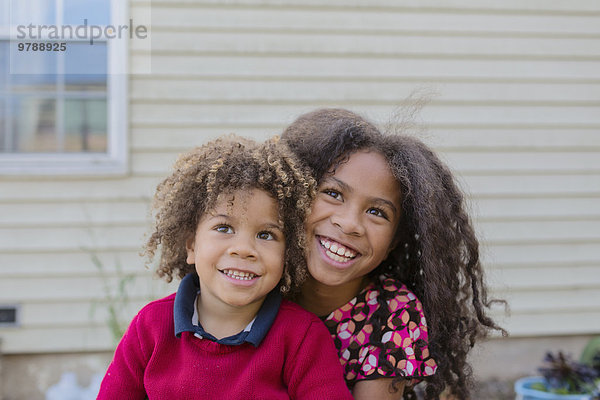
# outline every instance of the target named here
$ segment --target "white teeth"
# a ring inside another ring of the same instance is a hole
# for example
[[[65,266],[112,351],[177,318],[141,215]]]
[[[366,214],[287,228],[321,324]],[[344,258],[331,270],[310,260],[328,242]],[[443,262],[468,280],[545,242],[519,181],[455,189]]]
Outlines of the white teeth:
[[[251,273],[239,271],[234,271],[225,269],[221,271],[221,272],[230,277],[235,279],[242,280],[249,280],[254,279],[257,275]]]
[[[352,259],[348,257],[343,257],[337,254],[332,253],[331,251],[327,250],[326,253],[329,258],[338,262],[347,262]]]
[[[339,244],[333,243],[333,244],[326,240],[322,239],[321,238],[320,242],[322,246],[326,249],[327,256],[333,260],[340,262],[346,262],[354,258],[357,254],[353,251]]]

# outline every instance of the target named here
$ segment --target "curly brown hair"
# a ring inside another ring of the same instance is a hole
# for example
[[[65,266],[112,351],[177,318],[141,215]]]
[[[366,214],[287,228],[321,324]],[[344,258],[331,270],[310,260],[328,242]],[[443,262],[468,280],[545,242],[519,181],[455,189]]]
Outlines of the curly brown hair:
[[[333,174],[338,166],[359,150],[376,151],[385,157],[392,172],[401,185],[402,215],[396,235],[397,245],[384,262],[371,272],[370,277],[374,282],[378,276],[383,275],[400,280],[410,288],[422,302],[427,320],[429,335],[429,349],[438,366],[436,374],[426,379],[425,395],[427,399],[436,399],[447,388],[460,399],[468,399],[472,372],[467,360],[467,354],[478,339],[485,337],[490,330],[498,330],[505,333],[486,313],[492,302],[488,300],[483,270],[479,258],[479,245],[464,204],[464,197],[448,167],[424,144],[416,138],[401,134],[382,134],[372,123],[352,112],[342,109],[320,109],[301,116],[284,131],[282,137],[301,160],[305,162],[318,183],[329,174]],[[381,325],[387,318],[385,302],[395,293],[383,290],[379,300],[380,306],[373,316],[374,324],[369,345],[381,347]],[[389,366],[382,350],[379,363]],[[404,398],[414,398],[413,390],[406,390]]]
[[[194,266],[186,263],[186,241],[193,236],[202,216],[214,207],[220,195],[242,190],[262,189],[278,202],[278,214],[283,226],[285,241],[284,272],[279,285],[281,293],[294,293],[308,275],[304,255],[305,241],[304,222],[314,195],[316,184],[309,172],[297,161],[294,155],[277,137],[261,144],[231,134],[212,141],[181,155],[176,162],[172,173],[157,186],[153,204],[155,227],[145,247],[145,253],[151,261],[159,249],[160,255],[156,274],[170,282],[174,276],[182,278],[189,273],[195,272]]]

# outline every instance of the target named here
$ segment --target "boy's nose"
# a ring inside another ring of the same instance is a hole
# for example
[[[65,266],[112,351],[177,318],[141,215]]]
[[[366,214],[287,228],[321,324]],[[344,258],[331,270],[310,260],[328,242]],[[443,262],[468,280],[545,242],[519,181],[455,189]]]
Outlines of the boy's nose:
[[[230,255],[246,259],[256,259],[258,255],[255,247],[253,238],[248,238],[243,235],[239,235],[233,242],[230,247],[229,251]]]

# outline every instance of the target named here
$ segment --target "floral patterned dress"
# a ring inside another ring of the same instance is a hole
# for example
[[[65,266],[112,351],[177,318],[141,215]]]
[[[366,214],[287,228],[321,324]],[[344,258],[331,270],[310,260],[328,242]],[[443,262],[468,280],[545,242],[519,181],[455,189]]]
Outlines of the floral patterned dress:
[[[370,284],[353,299],[323,319],[333,338],[344,370],[347,384],[351,387],[359,380],[385,378],[400,376],[413,378],[411,384],[417,383],[420,378],[434,374],[437,367],[436,362],[429,356],[427,327],[421,303],[411,291],[402,283],[393,279],[382,277],[380,282]],[[382,323],[382,337],[383,349],[369,344],[369,338],[373,330],[372,320],[373,314],[379,307],[378,297],[382,291],[393,291],[396,295],[387,302],[388,318]],[[379,363],[379,357],[382,351],[392,367]]]

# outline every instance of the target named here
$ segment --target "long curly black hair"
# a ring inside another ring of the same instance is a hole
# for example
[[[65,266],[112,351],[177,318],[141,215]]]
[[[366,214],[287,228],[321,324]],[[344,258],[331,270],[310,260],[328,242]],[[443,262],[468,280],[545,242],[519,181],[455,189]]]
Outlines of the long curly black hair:
[[[295,155],[277,137],[261,144],[233,135],[214,140],[181,155],[176,162],[172,173],[158,185],[153,204],[155,219],[154,229],[145,246],[145,253],[151,261],[160,249],[157,274],[169,282],[175,277],[183,278],[186,274],[195,272],[194,266],[186,263],[186,241],[195,234],[196,228],[201,217],[215,205],[220,195],[242,190],[262,189],[277,201],[279,218],[282,222],[285,241],[284,272],[279,286],[282,293],[289,294],[297,290],[307,275],[306,263],[304,255],[305,242],[304,221],[314,195],[316,184],[310,173],[296,159]]]
[[[385,261],[370,273],[370,277],[374,282],[382,275],[398,279],[416,294],[423,304],[429,332],[429,352],[438,365],[436,373],[426,379],[425,398],[436,400],[445,389],[461,399],[469,399],[472,372],[467,360],[467,354],[478,339],[485,337],[490,330],[498,330],[505,333],[486,313],[492,302],[488,300],[483,270],[479,258],[479,244],[465,207],[463,194],[457,185],[451,172],[432,150],[416,138],[398,133],[382,134],[375,125],[356,114],[344,109],[320,109],[301,116],[284,131],[282,137],[301,160],[307,164],[318,183],[329,174],[333,174],[338,166],[359,150],[377,151],[385,157],[391,170],[401,186],[402,215],[396,235],[397,245]],[[379,299],[380,306],[373,316],[373,332],[370,337],[370,345],[381,347],[381,322],[387,318],[386,301],[396,294],[382,289]],[[382,350],[379,364],[388,365]],[[405,391],[405,398],[413,398],[412,389]]]

